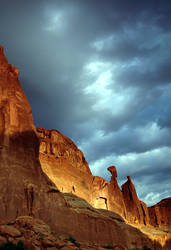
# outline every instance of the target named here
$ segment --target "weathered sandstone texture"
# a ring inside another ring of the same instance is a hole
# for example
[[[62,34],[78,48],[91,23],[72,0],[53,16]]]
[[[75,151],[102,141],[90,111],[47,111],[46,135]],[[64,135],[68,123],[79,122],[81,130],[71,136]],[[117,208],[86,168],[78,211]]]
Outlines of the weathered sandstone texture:
[[[34,249],[38,250],[47,249],[64,249],[68,250],[70,249],[74,250],[79,249],[86,250],[90,249],[99,250],[106,249],[101,246],[107,246],[114,247],[111,249],[118,249],[122,250],[131,249],[142,249],[142,246],[147,246],[153,249],[153,247],[156,243],[148,239],[148,237],[143,234],[137,229],[125,224],[122,218],[117,214],[104,210],[98,210],[93,208],[83,200],[71,194],[65,194],[64,197],[76,216],[80,217],[79,221],[81,227],[85,227],[84,234],[79,226],[75,222],[76,217],[68,216],[66,215],[67,224],[71,231],[67,231],[59,233],[51,230],[49,226],[41,220],[30,216],[19,216],[14,220],[0,226],[0,244],[10,241],[16,243],[19,241],[23,241],[25,246],[29,249]],[[158,243],[159,250],[162,248]]]
[[[85,199],[89,202],[91,201],[91,189],[93,178],[91,172],[83,154],[71,140],[63,135],[59,132],[55,130],[48,130],[41,128],[37,128],[37,134],[40,140],[39,157],[41,164],[43,170],[49,177],[57,186],[61,192],[71,192]]]
[[[156,227],[158,227],[168,229],[168,228],[171,229],[171,198],[168,198],[164,199],[155,205],[151,207],[148,208],[149,213],[150,217],[150,224]]]
[[[61,193],[57,189],[50,179],[45,175],[41,168],[38,157],[39,151],[39,142],[35,132],[32,115],[31,108],[22,89],[18,79],[18,74],[19,72],[17,68],[9,64],[4,55],[3,48],[0,46],[0,191],[0,220],[3,221],[15,219],[17,216],[26,214],[36,216],[45,219],[47,223],[53,223],[56,210],[60,210],[60,207],[66,206],[66,203]]]
[[[37,133],[40,142],[39,157],[41,164],[43,170],[56,185],[61,192],[70,192],[84,199],[92,205],[92,207],[106,209],[118,213],[129,223],[133,224],[139,227],[143,226],[154,225],[154,219],[150,219],[149,215],[149,211],[145,203],[139,200],[134,186],[129,176],[128,181],[122,185],[122,190],[119,186],[117,180],[117,171],[115,166],[108,167],[108,170],[111,174],[111,178],[110,183],[101,177],[95,176],[92,175],[88,165],[83,154],[71,140],[56,130],[48,130],[39,127],[37,129]],[[153,218],[152,213],[150,215]]]
[[[117,172],[114,166],[109,167],[108,169],[112,175],[110,183],[104,179],[100,177],[92,175],[88,165],[83,154],[71,140],[56,130],[49,130],[38,127],[37,130],[37,134],[40,140],[39,157],[41,164],[43,170],[48,176],[56,185],[61,192],[70,192],[88,201],[92,205],[96,208],[101,208],[110,210],[118,213],[126,219],[126,210],[122,193],[118,185],[117,180]]]
[[[117,174],[116,167],[114,166],[112,166],[108,168],[108,171],[112,174],[110,183],[108,182],[104,179],[100,177],[96,176],[93,179],[92,196],[93,198],[91,203],[94,207],[99,208],[104,208],[115,212],[119,214],[123,217],[126,218],[126,209],[122,193],[119,186],[117,182]]]
[[[131,180],[130,176],[126,177],[128,178],[127,182],[122,185],[122,191],[126,208],[127,213],[127,217],[126,218],[128,222],[132,224],[145,225],[149,225],[149,216],[147,207],[145,203],[139,200],[137,195],[136,190]]]
[[[88,165],[83,154],[71,140],[56,130],[48,130],[38,127],[37,130],[37,134],[40,140],[39,157],[41,164],[43,170],[56,185],[61,192],[70,192],[84,199],[92,205],[92,207],[106,209],[118,213],[130,223],[134,224],[149,225],[149,217],[148,210],[145,203],[144,203],[138,199],[134,185],[129,177],[128,181],[122,186],[122,191],[120,188],[117,181],[117,171],[115,166],[108,167],[108,170],[111,174],[111,178],[110,183],[101,177],[95,176],[92,175]]]
[[[41,128],[37,128],[37,132],[40,142],[39,157],[41,164],[43,170],[56,185],[62,193],[67,192],[71,194],[74,194],[84,199],[88,202],[95,208],[103,209],[103,211],[108,210],[108,213],[112,211],[122,216],[126,222],[139,228],[141,228],[142,232],[152,239],[154,244],[154,248],[159,249],[157,241],[164,247],[165,243],[170,244],[171,233],[167,226],[167,232],[158,229],[154,230],[152,227],[155,216],[150,213],[149,217],[149,211],[145,203],[139,200],[134,186],[129,176],[128,181],[122,185],[122,189],[121,190],[117,182],[117,171],[115,166],[108,167],[108,170],[111,174],[111,178],[110,182],[106,181],[104,178],[96,176],[92,176],[87,163],[82,153],[71,140],[55,130],[48,130]],[[81,199],[77,198],[77,202],[80,203]],[[71,203],[73,205],[75,201]],[[86,210],[82,208],[84,212]],[[78,211],[78,207],[76,206]]]

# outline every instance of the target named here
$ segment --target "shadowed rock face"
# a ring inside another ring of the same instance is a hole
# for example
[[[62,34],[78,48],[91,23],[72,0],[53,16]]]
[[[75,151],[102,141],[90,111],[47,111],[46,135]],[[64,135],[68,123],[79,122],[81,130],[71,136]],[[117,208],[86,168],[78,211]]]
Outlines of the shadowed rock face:
[[[53,215],[49,213],[49,208],[56,209],[61,206],[65,206],[65,202],[62,195],[58,192],[54,193],[48,192],[53,189],[56,190],[55,186],[43,172],[38,159],[39,147],[39,142],[35,132],[32,115],[31,108],[21,87],[18,78],[18,74],[19,72],[17,68],[9,64],[3,53],[3,48],[0,46],[0,191],[1,189],[0,198],[0,220],[14,219],[19,215],[26,214],[31,215],[35,215],[42,218],[46,215],[46,221],[48,222],[53,221]]]
[[[153,206],[148,208],[149,213],[150,217],[150,224],[154,226],[157,226],[161,228],[168,229],[168,228],[171,229],[171,198],[167,198],[165,199],[164,199],[155,205]]]

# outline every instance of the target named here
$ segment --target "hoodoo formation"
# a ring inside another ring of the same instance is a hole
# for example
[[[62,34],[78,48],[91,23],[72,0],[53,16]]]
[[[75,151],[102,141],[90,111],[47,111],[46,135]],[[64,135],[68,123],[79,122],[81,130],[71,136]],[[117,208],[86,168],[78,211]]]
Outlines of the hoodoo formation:
[[[134,186],[130,177],[120,188],[117,181],[117,171],[115,166],[108,167],[108,171],[112,174],[110,182],[100,177],[92,175],[87,162],[83,154],[71,140],[56,130],[47,130],[43,128],[35,128],[33,121],[31,108],[18,80],[19,69],[9,64],[4,54],[2,46],[0,46],[0,191],[0,243],[7,240],[16,241],[21,238],[29,249],[60,249],[60,244],[64,244],[63,249],[103,249],[102,246],[110,246],[114,249],[143,249],[145,246],[151,249],[171,249],[171,222],[170,218],[171,212],[171,198],[165,199],[152,207],[148,208],[145,203],[139,200]],[[67,245],[66,240],[58,242],[54,235],[72,235],[79,244],[71,245]],[[37,239],[38,235],[43,236],[47,240],[41,242]]]

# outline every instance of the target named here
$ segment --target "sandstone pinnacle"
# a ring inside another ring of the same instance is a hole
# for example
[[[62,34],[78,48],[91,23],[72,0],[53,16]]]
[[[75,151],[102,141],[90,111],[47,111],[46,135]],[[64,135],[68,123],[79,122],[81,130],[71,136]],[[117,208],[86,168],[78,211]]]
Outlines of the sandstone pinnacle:
[[[115,166],[111,166],[106,169],[111,173],[112,176],[111,177],[111,182],[115,180],[117,177],[117,171]]]

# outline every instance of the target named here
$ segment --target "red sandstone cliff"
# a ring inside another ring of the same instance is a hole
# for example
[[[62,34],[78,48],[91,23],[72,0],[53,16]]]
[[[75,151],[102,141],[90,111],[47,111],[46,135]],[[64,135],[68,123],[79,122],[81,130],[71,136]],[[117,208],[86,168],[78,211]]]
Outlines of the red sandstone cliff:
[[[40,140],[39,157],[43,171],[47,174],[50,179],[54,182],[61,192],[71,192],[80,197],[87,200],[90,204],[97,208],[101,208],[110,210],[119,213],[121,216],[126,217],[126,211],[123,196],[117,182],[117,175],[116,168],[112,166],[108,168],[112,175],[110,183],[100,177],[94,176],[92,175],[88,165],[83,154],[77,147],[70,139],[66,137],[58,131],[54,130],[48,130],[41,128],[37,128],[37,134]]]
[[[126,218],[126,209],[122,193],[119,186],[117,182],[117,174],[116,167],[112,166],[108,168],[108,171],[112,174],[110,183],[108,182],[104,179],[100,177],[96,176],[93,178],[92,195],[92,205],[96,207],[97,208],[104,208],[115,212],[119,214],[124,218]]]
[[[93,177],[90,171],[87,163],[82,153],[71,140],[54,130],[47,130],[39,128],[36,130],[33,124],[32,112],[29,104],[23,92],[18,79],[18,69],[9,64],[3,53],[3,49],[0,45],[0,191],[0,224],[12,221],[18,226],[18,221],[27,219],[16,218],[19,216],[30,216],[41,219],[45,222],[53,229],[55,233],[67,233],[84,242],[94,242],[97,244],[111,244],[114,246],[120,246],[120,249],[131,248],[138,249],[145,245],[154,248],[155,243],[138,230],[126,224],[122,218],[112,211],[116,211],[126,218],[131,218],[127,203],[132,207],[132,214],[141,221],[142,214],[139,209],[136,209],[136,204],[139,204],[132,184],[127,183],[121,192],[117,182],[117,175],[115,167],[108,168],[112,175],[110,183],[99,177]],[[84,200],[75,196],[74,194],[84,198],[92,204],[97,207],[110,209],[111,211],[95,209]],[[130,189],[134,196],[133,203],[130,202],[130,198],[125,199],[125,195]],[[73,194],[63,194],[57,190],[58,185],[61,191],[75,193]],[[0,227],[0,234],[5,234],[4,229],[7,226]],[[29,222],[23,222],[25,226]],[[39,158],[41,162],[40,166]]]
[[[171,229],[171,198],[168,198],[164,199],[155,205],[151,207],[148,208],[150,219],[150,224],[156,227],[166,228],[165,229],[167,230],[168,228]]]
[[[131,224],[148,225],[149,223],[149,216],[147,207],[145,203],[139,200],[137,195],[136,190],[131,180],[130,176],[126,177],[128,178],[127,182],[122,185],[122,191],[126,208],[127,214],[127,221],[131,223]]]
[[[87,162],[83,154],[71,140],[63,135],[59,131],[53,130],[48,130],[41,128],[37,128],[37,134],[40,140],[39,157],[41,164],[43,170],[49,177],[57,186],[61,192],[71,192],[85,199],[89,202],[91,201],[91,189],[93,178]]]
[[[18,74],[19,72],[17,68],[9,64],[3,53],[3,48],[0,46],[0,191],[0,220],[3,221],[15,219],[19,215],[26,214],[33,215],[41,218],[45,216],[46,222],[53,222],[54,215],[54,211],[61,207],[66,206],[66,203],[63,197],[57,190],[57,189],[50,179],[44,174],[41,168],[38,157],[39,149],[39,142],[35,132],[32,115],[31,108],[22,89],[18,79]],[[49,213],[49,209],[51,209],[52,213]]]
[[[112,166],[107,169],[111,174],[111,179],[110,183],[101,177],[95,176],[92,175],[88,165],[83,154],[71,140],[56,130],[48,130],[41,128],[37,128],[37,133],[40,142],[39,157],[43,171],[47,174],[50,179],[54,182],[61,192],[70,192],[88,201],[93,207],[105,209],[118,213],[130,223],[139,226],[154,225],[153,219],[149,217],[149,213],[150,209],[148,209],[145,203],[139,200],[134,186],[129,176],[128,181],[122,185],[122,191],[117,182],[117,172],[116,167]]]
[[[106,181],[104,178],[96,176],[92,176],[88,164],[85,160],[83,154],[71,140],[55,130],[48,130],[41,128],[37,128],[37,132],[40,142],[39,157],[43,171],[52,179],[61,192],[67,192],[72,193],[88,201],[93,207],[115,212],[122,216],[127,222],[139,228],[142,228],[143,233],[147,234],[151,239],[159,241],[164,245],[167,239],[170,240],[170,234],[165,235],[165,232],[159,232],[151,229],[152,223],[152,219],[149,215],[149,211],[145,203],[139,200],[134,186],[129,176],[128,181],[122,185],[122,189],[121,190],[117,182],[117,172],[116,167],[112,166],[107,169],[111,174],[111,178],[110,182]],[[144,229],[146,226],[147,230]]]

